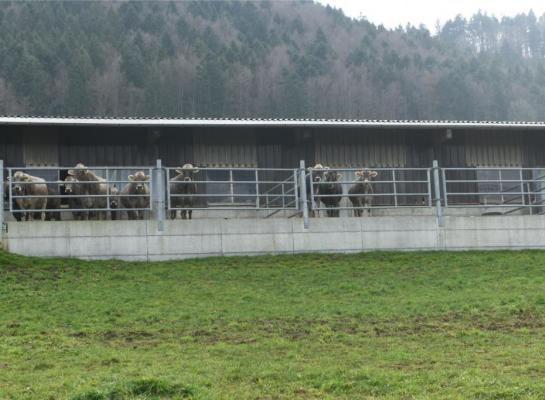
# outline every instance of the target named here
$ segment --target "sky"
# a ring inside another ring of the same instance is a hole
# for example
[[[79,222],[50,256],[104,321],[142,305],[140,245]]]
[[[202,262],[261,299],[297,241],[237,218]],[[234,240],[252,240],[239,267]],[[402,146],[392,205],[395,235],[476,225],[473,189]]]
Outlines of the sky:
[[[467,18],[480,10],[496,17],[513,16],[519,13],[528,12],[531,8],[537,16],[545,14],[545,0],[316,0],[323,5],[328,4],[336,8],[341,8],[347,16],[358,18],[363,16],[376,25],[382,24],[388,28],[394,28],[400,25],[404,26],[408,23],[417,26],[424,23],[430,31],[434,32],[438,20],[442,24],[460,14]]]

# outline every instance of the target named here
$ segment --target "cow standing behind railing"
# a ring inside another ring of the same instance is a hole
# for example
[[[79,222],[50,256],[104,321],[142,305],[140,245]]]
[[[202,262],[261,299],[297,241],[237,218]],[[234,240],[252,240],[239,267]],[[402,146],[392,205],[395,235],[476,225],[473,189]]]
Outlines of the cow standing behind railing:
[[[324,179],[324,174],[328,167],[324,167],[323,165],[318,163],[313,168],[308,168],[308,172],[309,172],[306,176],[306,195],[308,200],[307,203],[310,217],[317,217],[319,214],[315,208],[320,208],[320,204],[321,200],[319,196],[320,192],[320,184]],[[315,203],[313,206],[313,202]]]
[[[354,216],[361,217],[363,214],[364,209],[366,209],[370,215],[374,192],[371,181],[374,178],[378,175],[377,171],[366,170],[364,169],[355,172],[357,183],[351,186],[348,192],[349,199],[353,206]]]
[[[319,198],[326,208],[328,218],[329,217],[339,217],[340,213],[339,207],[342,199],[342,185],[338,182],[343,176],[335,170],[326,169],[324,176],[324,180],[320,183]]]
[[[195,168],[193,165],[188,163],[175,170],[179,174],[170,180],[171,209],[171,219],[176,219],[177,215],[177,209],[181,209],[180,213],[182,219],[192,219],[192,211],[194,199],[193,195],[197,193],[197,185],[193,182],[195,174],[199,172],[199,169]]]
[[[31,210],[27,212],[22,212],[22,220],[35,220],[42,220],[42,210],[45,211],[47,204],[48,189],[44,179],[30,175],[21,171],[16,171],[12,178],[12,193],[16,196],[15,200],[19,209],[22,210]],[[28,197],[18,197],[20,196],[30,196]]]
[[[149,208],[150,202],[150,197],[149,199],[150,191],[147,183],[151,177],[143,172],[145,171],[139,171],[132,175],[128,176],[129,181],[121,191],[119,196],[122,207],[127,209],[128,218],[132,220],[140,219],[144,219],[145,212],[143,209]]]
[[[75,185],[79,187],[78,192],[81,192],[83,196],[87,195],[88,197],[83,197],[84,201],[83,204],[85,209],[102,209],[98,211],[89,211],[89,219],[107,219],[106,207],[107,203],[106,197],[108,192],[108,185],[106,179],[98,176],[93,172],[88,169],[82,163],[78,163],[74,168],[69,170],[67,174],[76,178],[77,182]]]

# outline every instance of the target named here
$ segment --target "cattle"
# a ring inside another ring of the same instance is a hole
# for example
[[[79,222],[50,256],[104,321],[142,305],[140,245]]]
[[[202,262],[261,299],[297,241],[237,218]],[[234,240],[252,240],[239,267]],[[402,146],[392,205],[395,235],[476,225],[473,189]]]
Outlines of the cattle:
[[[88,197],[82,197],[82,208],[87,209],[97,209],[100,211],[88,211],[88,219],[106,219],[106,208],[107,202],[106,198],[108,187],[105,179],[96,175],[81,163],[78,163],[74,168],[68,171],[68,175],[75,177],[77,182],[73,184],[78,187],[78,192],[81,192],[81,196],[90,196]],[[102,196],[100,197],[93,197],[95,196]]]
[[[349,188],[348,197],[354,209],[354,216],[359,217],[363,215],[364,208],[367,208],[368,213],[370,214],[370,207],[372,206],[373,198],[373,193],[374,193],[371,181],[374,178],[378,175],[378,171],[365,170],[355,171],[357,182]]]
[[[127,183],[121,191],[119,197],[122,207],[127,209],[128,218],[132,220],[135,219],[144,219],[144,210],[131,210],[134,209],[142,209],[149,208],[150,202],[149,196],[150,192],[149,187],[146,182],[151,178],[142,171],[138,171],[133,175],[128,176],[129,183]]]
[[[81,211],[93,208],[93,199],[88,197],[88,191],[84,187],[84,185],[77,183],[77,179],[72,175],[67,175],[64,181],[64,191],[68,198],[68,207],[72,210],[80,210],[78,211],[72,211],[72,213],[74,220],[89,220],[89,211]]]
[[[11,197],[11,210],[13,210],[13,217],[14,217],[16,221],[21,221],[23,216],[22,212],[18,212],[20,209],[15,199]],[[9,180],[10,179],[8,176],[8,182],[4,182],[4,202],[6,202],[10,201],[10,197],[9,188],[10,187]]]
[[[60,214],[61,201],[59,185],[56,183],[47,183],[48,194],[45,217],[46,221],[56,220],[59,221],[61,220],[61,212]]]
[[[339,217],[340,213],[340,209],[334,209],[339,207],[342,197],[342,185],[338,181],[343,175],[326,167],[324,174],[324,179],[320,183],[319,195],[324,197],[319,197],[321,201],[325,206],[327,210],[327,217]]]
[[[120,219],[120,211],[116,211],[119,207],[120,203],[119,198],[119,191],[115,184],[110,189],[110,196],[109,200],[110,202],[111,216],[111,220],[116,220]]]
[[[193,182],[195,174],[199,172],[199,169],[195,168],[193,165],[188,163],[176,169],[177,175],[170,180],[171,208],[172,206],[171,215],[171,219],[176,219],[177,215],[177,209],[181,209],[180,215],[182,219],[192,219],[192,208],[194,204],[194,196],[197,192],[197,185]]]
[[[25,220],[42,220],[42,213],[45,209],[47,205],[47,198],[48,190],[44,179],[30,175],[21,171],[16,171],[12,178],[12,195],[17,196],[34,196],[32,197],[16,197],[15,200],[20,210],[33,210],[35,211],[22,212],[22,219]]]
[[[309,211],[309,215],[314,218],[318,213],[313,210],[312,204],[313,200],[317,208],[321,207],[320,206],[320,198],[318,197],[320,192],[320,184],[324,179],[324,174],[327,167],[325,167],[321,164],[316,164],[314,167],[306,169],[310,172],[311,170],[312,173],[307,174],[305,179],[306,187],[307,200],[307,204]],[[311,174],[312,176],[312,189],[311,186]],[[314,200],[312,197],[313,194]]]

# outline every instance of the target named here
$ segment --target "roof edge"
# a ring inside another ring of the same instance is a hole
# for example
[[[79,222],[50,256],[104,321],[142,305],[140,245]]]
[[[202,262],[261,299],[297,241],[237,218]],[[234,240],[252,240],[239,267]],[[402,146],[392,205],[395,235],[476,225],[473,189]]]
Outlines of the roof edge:
[[[441,120],[368,120],[346,119],[274,119],[232,118],[139,118],[61,117],[10,116],[0,116],[0,125],[25,125],[48,126],[73,126],[160,127],[198,127],[202,126],[219,127],[298,127],[365,128],[416,129],[528,129],[545,129],[545,122],[499,121],[463,121]]]

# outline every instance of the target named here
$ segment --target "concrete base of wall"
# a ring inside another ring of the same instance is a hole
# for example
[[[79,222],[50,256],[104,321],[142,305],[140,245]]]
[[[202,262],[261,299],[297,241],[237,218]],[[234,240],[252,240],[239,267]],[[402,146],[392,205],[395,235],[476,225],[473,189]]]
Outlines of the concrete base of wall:
[[[73,257],[88,259],[161,260],[224,255],[280,254],[307,252],[355,252],[377,250],[453,250],[476,249],[522,249],[545,248],[545,216],[457,216],[445,217],[445,227],[438,227],[434,216],[414,216],[312,219],[309,230],[303,229],[302,219],[236,220],[216,220],[212,219],[165,221],[164,232],[158,232],[156,221],[74,221],[52,222],[9,222],[2,243],[4,248],[14,253],[31,256]]]

